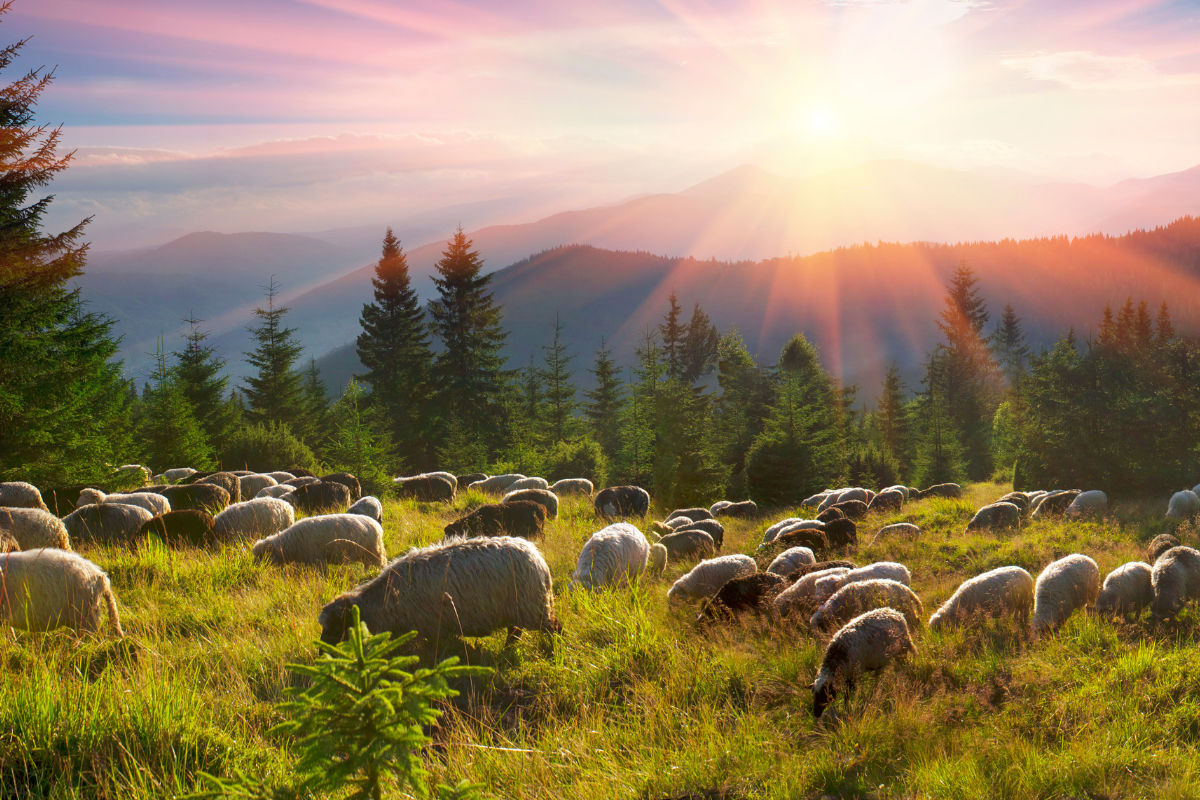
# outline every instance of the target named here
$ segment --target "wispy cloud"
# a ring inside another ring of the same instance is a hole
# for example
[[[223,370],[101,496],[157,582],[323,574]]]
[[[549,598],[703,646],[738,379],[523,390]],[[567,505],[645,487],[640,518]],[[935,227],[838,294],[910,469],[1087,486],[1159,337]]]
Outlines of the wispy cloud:
[[[1068,51],[1064,52],[1038,52],[1011,56],[1001,61],[1001,65],[1036,80],[1057,82],[1072,89],[1088,90],[1105,89],[1129,90],[1160,87],[1200,85],[1200,73],[1165,73],[1153,62],[1138,56],[1107,56],[1088,51]]]

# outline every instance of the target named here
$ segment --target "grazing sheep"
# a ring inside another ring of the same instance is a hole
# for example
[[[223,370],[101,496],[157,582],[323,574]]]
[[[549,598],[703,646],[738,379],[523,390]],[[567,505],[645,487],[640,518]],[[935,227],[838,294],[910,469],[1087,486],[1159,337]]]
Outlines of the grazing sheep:
[[[557,495],[561,496],[570,494],[590,497],[594,491],[594,485],[590,480],[582,478],[568,478],[559,480],[549,487],[550,491]]]
[[[485,473],[478,473],[470,473],[456,476],[457,482],[457,486],[469,489],[473,484],[487,480],[489,476]]]
[[[361,498],[347,509],[346,513],[363,515],[381,523],[382,519],[383,507],[381,502],[378,498],[368,495]]]
[[[656,571],[666,564],[667,550],[661,544],[651,545],[637,528],[628,523],[614,523],[593,534],[584,545],[579,556],[571,581],[587,589],[593,589],[609,586],[623,586],[651,568]]]
[[[765,544],[773,541],[776,536],[784,530],[797,523],[805,521],[801,518],[793,517],[789,517],[774,523],[765,530],[763,536],[761,544]]]
[[[530,488],[512,491],[504,495],[502,502],[528,501],[538,503],[543,506],[546,512],[547,519],[557,519],[559,503],[558,497],[547,489]]]
[[[1182,544],[1180,540],[1175,536],[1171,534],[1159,534],[1149,543],[1146,553],[1148,563],[1152,565],[1157,562],[1158,558],[1167,551]]]
[[[722,549],[724,536],[724,528],[722,524],[715,520],[700,520],[678,530],[693,530],[702,531],[709,534],[718,550]]]
[[[924,614],[922,602],[907,584],[891,579],[873,579],[850,583],[841,587],[810,618],[810,629],[817,631],[835,630],[851,619],[869,611],[881,608],[891,608],[903,614],[910,629],[921,627]]]
[[[75,553],[53,548],[10,553],[0,556],[0,616],[14,627],[29,631],[47,631],[66,625],[81,634],[98,631],[106,612],[116,635],[123,638],[116,602],[106,575],[97,565]]]
[[[474,482],[468,485],[468,489],[473,489],[487,493],[501,493],[505,491],[513,484],[527,476],[517,473],[508,474],[493,476],[480,481]]]
[[[175,468],[166,470],[163,475],[166,480],[173,483],[179,481],[192,475],[197,474],[197,470],[187,467],[183,468]]]
[[[1103,517],[1107,510],[1107,495],[1102,491],[1098,490],[1084,491],[1077,496],[1064,513],[1068,519],[1098,519]]]
[[[976,615],[997,616],[1008,613],[1016,614],[1023,629],[1028,623],[1029,616],[1034,604],[1034,579],[1027,571],[1018,566],[1004,566],[989,571],[961,583],[952,596],[939,607],[929,620],[931,630],[940,630],[944,626],[953,626]]]
[[[805,565],[800,565],[787,576],[792,583],[793,583],[812,573],[832,569],[841,569],[850,570],[857,569],[860,565],[850,560],[841,559],[837,560],[828,560]]]
[[[1036,519],[1043,519],[1062,515],[1073,502],[1082,493],[1076,490],[1061,490],[1051,492],[1043,498],[1032,513],[1032,517]]]
[[[819,720],[827,708],[835,702],[839,693],[838,684],[841,683],[841,691],[847,699],[853,691],[855,680],[860,672],[881,670],[897,659],[917,652],[910,635],[907,623],[903,614],[890,607],[870,611],[851,620],[834,635],[826,649],[821,666],[812,686],[814,700],[813,717]]]
[[[817,569],[821,562],[816,565],[804,566],[810,571],[793,578],[791,585],[781,592],[775,601],[776,609],[780,617],[786,617],[795,612],[806,618],[821,604],[816,599],[816,590],[819,583],[831,576],[845,575],[851,568],[839,566],[833,566]]]
[[[1096,612],[1108,616],[1121,615],[1127,618],[1130,614],[1137,616],[1154,601],[1153,570],[1152,565],[1142,562],[1129,562],[1111,571],[1105,578],[1096,602]]]
[[[1151,613],[1159,622],[1173,618],[1188,600],[1200,597],[1200,552],[1192,548],[1181,546],[1173,548],[1160,556],[1153,566],[1152,577],[1154,597],[1151,607]]]
[[[793,547],[806,547],[813,550],[815,554],[821,555],[831,548],[828,538],[823,530],[806,528],[793,528],[782,533],[767,545],[763,545],[756,551],[756,555],[760,555],[765,558],[773,559],[775,555]]]
[[[881,490],[880,494],[882,494],[895,491],[900,493],[903,497],[906,503],[910,498],[910,491],[909,487],[897,484],[898,485],[893,485]]]
[[[268,497],[277,498],[282,498],[287,495],[291,495],[297,487],[292,485],[284,484],[276,484],[278,485],[265,487],[256,494],[256,498]]]
[[[905,565],[895,562],[876,562],[865,566],[853,569],[842,575],[823,592],[819,590],[815,594],[818,602],[823,602],[844,586],[857,582],[885,579],[896,581],[907,586],[911,586],[911,574]]]
[[[287,481],[281,482],[279,485],[293,488],[320,483],[322,483],[320,479],[314,476],[298,476]]]
[[[704,561],[697,565],[689,572],[675,581],[668,593],[668,602],[692,602],[708,598],[715,594],[725,583],[734,578],[757,573],[757,566],[753,559],[745,555],[738,554],[724,556]]]
[[[955,483],[943,483],[928,488],[921,491],[921,498],[939,497],[944,498],[962,498],[962,489],[960,485]]]
[[[62,520],[47,511],[35,508],[0,508],[0,531],[12,538],[21,550],[48,548],[72,550],[67,530]]]
[[[142,526],[155,515],[140,506],[113,504],[92,504],[80,506],[63,520],[70,542],[77,547],[80,543],[121,544],[134,540]]]
[[[798,567],[816,563],[815,555],[811,549],[804,547],[793,547],[776,556],[767,568],[766,572],[786,577],[796,571]]]
[[[397,497],[402,498],[413,498],[423,502],[452,501],[455,495],[455,487],[442,476],[415,476],[409,477],[394,478],[394,482],[397,488]]]
[[[750,518],[758,516],[758,505],[751,500],[739,501],[720,508],[714,513],[714,517],[746,518]]]
[[[265,559],[276,564],[297,563],[313,564],[358,562],[370,566],[382,567],[387,563],[383,542],[383,529],[379,522],[363,515],[339,513],[309,517],[297,522],[277,534],[257,540],[251,550],[256,562]]]
[[[505,494],[530,489],[549,490],[549,482],[540,477],[527,477],[514,482],[507,489]]]
[[[1072,554],[1049,564],[1038,576],[1035,587],[1035,601],[1032,628],[1035,637],[1061,626],[1076,609],[1092,607],[1096,601],[1100,586],[1100,574],[1096,561],[1082,554]]]
[[[362,497],[361,485],[358,479],[352,474],[348,472],[336,472],[319,477],[323,483],[339,483],[347,487],[350,491],[350,501],[355,502]],[[455,477],[446,473],[431,473],[431,476],[441,477],[452,485],[452,497],[457,486]]]
[[[829,507],[817,514],[815,519],[820,522],[826,523],[842,519],[846,519],[846,515],[840,510],[836,508]]]
[[[240,503],[244,499],[252,499],[242,495],[240,478],[232,473],[227,471],[214,473],[194,482],[200,484],[207,484],[219,486],[224,489],[229,495],[229,505]]]
[[[898,511],[901,509],[905,501],[905,494],[897,490],[886,490],[876,495],[872,500],[867,509],[869,511],[879,512]]]
[[[295,510],[293,506],[282,500],[275,498],[257,498],[228,506],[214,518],[215,534],[223,541],[231,541],[239,539],[258,539],[273,535],[293,524],[295,520]]]
[[[693,519],[686,517],[676,517],[659,524],[660,524],[669,531],[682,530],[694,524]]]
[[[859,500],[847,500],[832,505],[827,510],[834,509],[840,512],[844,518],[851,520],[856,520],[860,519],[866,515],[869,507],[866,502]]]
[[[231,501],[229,494],[223,487],[213,484],[194,484],[167,487],[161,491],[173,511],[192,510],[202,510],[211,513],[216,513],[227,506]]]
[[[99,502],[106,504],[119,504],[137,506],[145,509],[153,515],[159,515],[168,513],[173,509],[166,497],[155,493],[130,493],[128,494],[113,494],[103,495]]]
[[[617,486],[607,488],[598,493],[594,502],[594,506],[597,516],[608,518],[623,517],[645,517],[649,510],[650,500],[649,492],[639,487],[633,486]]]
[[[671,512],[667,517],[665,522],[669,523],[678,518],[685,517],[693,521],[698,521],[715,519],[714,515],[707,509],[701,508],[688,508],[684,509],[677,509]]]
[[[294,480],[297,476],[290,472],[286,471],[273,471],[275,472],[263,473],[269,477],[273,478],[277,484],[285,482],[289,480]]]
[[[92,488],[99,488],[93,485],[76,485],[63,487],[44,487],[39,490],[44,503],[48,511],[58,517],[64,517],[77,508],[79,495],[83,489]]]
[[[845,488],[838,490],[830,491],[818,506],[818,512],[823,511],[832,506],[843,501],[858,500],[865,503],[868,499],[866,490],[858,487],[852,488]]]
[[[290,502],[299,510],[311,515],[323,513],[344,513],[351,503],[351,493],[349,488],[342,483],[321,481],[316,483],[292,489]]]
[[[882,536],[886,537],[903,536],[915,537],[920,535],[920,528],[914,524],[910,523],[897,523],[885,526],[879,529],[872,542]]]
[[[719,511],[727,507],[732,504],[732,501],[724,500],[715,503],[708,509],[710,513],[715,514]]]
[[[1029,514],[1031,499],[1028,494],[1020,492],[1010,492],[1000,498],[997,502],[1004,502],[1011,503],[1019,508],[1022,515]]]
[[[779,575],[762,572],[735,578],[728,581],[703,606],[696,620],[698,624],[718,619],[730,620],[747,611],[751,611],[760,616],[765,612],[768,618],[776,618],[774,600],[787,585],[786,580]]]
[[[146,522],[138,532],[138,539],[143,540],[152,534],[162,539],[164,543],[173,546],[186,546],[203,547],[220,543],[215,533],[214,518],[207,511],[191,509],[189,510],[176,510],[163,515],[154,517]]]
[[[435,641],[461,636],[482,637],[507,628],[511,640],[520,628],[556,632],[562,629],[554,613],[552,580],[549,568],[535,545],[521,538],[501,537],[493,538],[450,539],[438,544],[412,550],[394,561],[374,579],[339,596],[324,607],[319,616],[322,641],[333,645],[344,639],[352,617],[351,608],[358,605],[362,621],[372,633],[391,632],[394,636],[415,630],[423,639]]]
[[[443,471],[436,471],[434,472],[423,473],[423,477],[441,477],[453,484],[456,494],[459,487],[458,479],[454,474]],[[349,475],[349,473],[344,473],[345,475]]]
[[[831,547],[835,548],[856,547],[858,543],[856,523],[849,519],[836,519],[825,524],[824,533]]]
[[[35,508],[43,510],[48,510],[38,489],[31,484],[23,482],[0,482],[0,507],[19,508]]]
[[[712,538],[708,533],[698,530],[686,530],[665,535],[658,543],[666,549],[668,563],[680,561],[697,561],[714,556],[717,548]]]
[[[968,524],[966,530],[973,531],[1019,528],[1022,514],[1021,508],[1013,503],[1005,502],[996,502],[979,509]]]
[[[800,507],[810,507],[819,506],[822,502],[828,498],[831,492],[822,492],[807,498],[800,503]]]
[[[128,464],[115,469],[110,477],[108,482],[123,485],[140,486],[150,484],[152,477],[152,471],[147,467],[137,464]]]
[[[506,536],[533,539],[542,536],[546,515],[545,509],[541,504],[530,501],[519,500],[480,506],[468,514],[445,526],[443,534],[447,537],[457,536],[462,537],[483,536],[487,537]]]
[[[1168,510],[1165,515],[1167,519],[1180,520],[1188,519],[1194,516],[1200,515],[1200,496],[1189,490],[1177,492],[1170,498]]]
[[[278,482],[273,478],[264,474],[251,474],[244,476],[239,476],[240,496],[244,498],[255,498],[259,491],[265,487],[277,485]]]

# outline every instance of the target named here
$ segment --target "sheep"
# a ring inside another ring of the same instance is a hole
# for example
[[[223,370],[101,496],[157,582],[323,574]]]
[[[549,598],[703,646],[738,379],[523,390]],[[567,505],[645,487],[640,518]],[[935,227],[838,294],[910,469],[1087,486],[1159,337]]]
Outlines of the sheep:
[[[383,507],[381,502],[378,498],[368,495],[361,498],[347,509],[346,513],[363,515],[381,523],[382,519]]]
[[[70,542],[77,546],[82,543],[119,544],[132,541],[140,529],[154,514],[138,505],[112,504],[92,504],[80,506],[63,520]]]
[[[881,490],[880,494],[882,494],[895,491],[900,493],[903,497],[906,503],[910,498],[910,489],[903,485],[893,485]]]
[[[715,512],[713,517],[750,518],[758,515],[758,505],[751,500],[744,500],[744,501],[732,503],[722,507]]]
[[[1019,528],[1022,512],[1019,506],[1008,502],[996,502],[979,509],[967,525],[966,531],[978,531],[1011,528]]]
[[[1023,516],[1029,513],[1031,500],[1030,496],[1021,492],[1009,492],[996,502],[1004,502],[1011,503],[1019,508],[1022,515]]]
[[[889,607],[873,610],[852,619],[834,635],[825,651],[820,669],[812,685],[814,701],[813,711],[815,719],[819,720],[827,708],[837,700],[839,681],[846,698],[852,693],[857,675],[863,671],[879,671],[895,660],[917,652],[910,635],[907,623],[903,614]]]
[[[1031,516],[1035,519],[1044,519],[1054,516],[1061,516],[1066,510],[1081,493],[1077,490],[1061,490],[1051,492],[1040,501]]]
[[[717,548],[712,538],[708,533],[698,530],[686,530],[665,535],[658,543],[667,550],[668,563],[680,561],[697,561],[714,556]]]
[[[823,523],[828,523],[833,521],[847,518],[845,514],[838,508],[830,507],[820,512],[815,516],[816,521]]]
[[[1200,496],[1189,490],[1183,490],[1172,495],[1169,502],[1169,506],[1165,516],[1169,519],[1178,520],[1187,519],[1200,514]]]
[[[540,477],[526,477],[515,482],[506,489],[506,493],[528,489],[534,489],[549,490],[549,482]]]
[[[213,484],[194,484],[167,487],[161,491],[162,496],[167,500],[172,511],[193,510],[203,510],[211,513],[215,513],[228,506],[231,501],[230,495],[223,487]]]
[[[471,488],[472,484],[486,480],[490,477],[485,473],[470,473],[456,476],[457,486],[462,487]]]
[[[351,500],[351,490],[342,483],[321,481],[316,483],[294,488],[290,493],[291,497],[290,502],[299,510],[308,514],[331,513],[343,513],[349,507]]]
[[[423,476],[428,477],[440,477],[450,482],[454,488],[456,493],[459,487],[459,483],[457,477],[451,473],[443,471],[436,471],[434,472],[423,473]],[[342,473],[346,475],[350,473]]]
[[[849,568],[837,566],[820,569],[814,569],[802,575],[776,597],[774,602],[778,615],[786,618],[794,611],[798,611],[806,616],[820,604],[816,602],[815,593],[818,582],[830,576],[843,575],[849,572]]]
[[[961,583],[952,596],[941,605],[929,619],[930,630],[940,630],[945,626],[957,625],[963,620],[976,615],[998,616],[1005,613],[1014,613],[1018,618],[1022,629],[1026,628],[1034,602],[1034,578],[1020,566],[1004,566],[989,571]]]
[[[866,490],[858,487],[854,487],[829,492],[818,506],[818,512],[822,511],[840,502],[852,500],[858,500],[865,503],[868,499]]]
[[[888,579],[874,579],[851,583],[842,587],[819,608],[810,619],[810,629],[816,631],[836,630],[851,619],[871,610],[882,608],[891,608],[903,614],[910,629],[921,627],[924,614],[923,605],[917,595],[904,583]]]
[[[115,599],[107,576],[96,564],[73,552],[50,548],[10,553],[0,556],[0,618],[8,620],[13,627],[29,631],[48,631],[66,625],[81,635],[99,630],[105,611],[117,637],[124,637]]]
[[[1147,547],[1146,556],[1146,561],[1152,565],[1157,562],[1158,558],[1167,551],[1173,548],[1181,545],[1181,541],[1175,536],[1171,534],[1160,534],[1151,541]]]
[[[800,565],[787,576],[790,580],[793,583],[812,573],[832,569],[841,569],[850,570],[857,569],[860,565],[850,560],[842,559],[817,562],[813,564]]]
[[[169,545],[178,546],[182,545],[200,547],[220,543],[215,533],[214,518],[207,511],[190,509],[173,511],[163,515],[154,517],[146,522],[138,532],[138,539],[142,540],[153,534]]]
[[[726,500],[721,500],[713,504],[708,508],[709,512],[715,515],[717,512],[733,504],[732,501]]]
[[[1108,616],[1122,615],[1127,618],[1130,614],[1137,616],[1154,601],[1153,570],[1152,565],[1142,562],[1128,562],[1111,571],[1105,578],[1096,602],[1096,612]]]
[[[838,519],[827,523],[823,531],[831,548],[843,548],[858,545],[857,525],[851,519]]]
[[[905,565],[895,562],[877,562],[851,570],[841,576],[829,586],[825,593],[819,590],[814,594],[818,602],[823,602],[844,586],[857,582],[881,579],[894,580],[907,586],[911,586],[911,574]]]
[[[691,526],[695,523],[690,517],[680,517],[670,519],[660,524],[668,531],[672,531],[681,530]]]
[[[649,510],[650,500],[649,492],[639,487],[633,486],[618,486],[607,488],[598,493],[594,501],[595,515],[606,518],[627,517],[645,517]]]
[[[913,502],[923,499],[924,495],[922,491],[915,487],[907,487],[908,491],[907,495],[909,500]]]
[[[319,477],[306,468],[297,466],[290,466],[285,470],[298,478],[304,477],[315,478]]]
[[[822,492],[809,497],[804,500],[800,503],[800,507],[812,507],[819,506],[824,500],[828,498],[831,492]]]
[[[894,511],[899,511],[902,507],[905,501],[905,495],[901,492],[897,490],[885,490],[874,497],[868,507],[869,511],[881,512]]]
[[[321,483],[320,479],[314,476],[299,476],[283,482],[278,485],[294,488],[314,484]]]
[[[350,491],[350,502],[355,502],[362,497],[361,483],[353,474],[346,472],[336,472],[319,477],[323,483],[339,483],[347,487]],[[447,473],[430,473],[435,476],[440,477],[451,484],[451,497],[457,488],[456,479]]]
[[[715,547],[719,550],[723,547],[724,533],[724,526],[719,522],[715,520],[701,520],[684,527],[676,530],[691,530],[702,531],[710,535],[714,543]]]
[[[719,618],[731,619],[746,611],[752,611],[757,615],[762,615],[765,611],[768,618],[775,619],[774,599],[787,585],[786,580],[780,576],[772,573],[756,573],[728,580],[703,606],[696,621],[699,625]]]
[[[197,470],[187,467],[183,468],[174,468],[166,470],[163,475],[166,481],[174,483],[197,473]]]
[[[48,510],[39,490],[31,484],[23,482],[0,482],[0,507],[19,508],[34,508],[44,510]]]
[[[832,505],[826,510],[835,509],[840,512],[847,519],[852,520],[856,520],[860,519],[866,515],[869,507],[866,502],[859,500],[845,500]]]
[[[764,544],[769,543],[775,539],[777,535],[795,524],[808,521],[801,518],[793,517],[788,517],[773,524],[764,531],[762,542]],[[819,527],[824,527],[822,523]]]
[[[297,522],[280,532],[256,541],[251,549],[256,563],[264,559],[274,564],[298,563],[313,564],[358,562],[368,566],[381,568],[387,563],[383,542],[383,530],[380,523],[364,515],[339,513],[308,517]]]
[[[269,497],[274,498],[282,498],[287,495],[291,495],[297,487],[292,485],[282,484],[264,487],[254,496],[257,498]]]
[[[295,520],[295,510],[293,506],[282,500],[275,498],[257,498],[228,506],[214,518],[215,533],[222,541],[232,541],[236,539],[259,539],[275,534],[293,524]]]
[[[566,478],[558,481],[549,487],[550,491],[560,496],[568,494],[582,495],[590,498],[594,491],[594,486],[591,480],[580,478]]]
[[[778,536],[769,544],[760,546],[756,551],[756,556],[766,559],[773,559],[775,555],[796,546],[807,547],[819,555],[823,555],[830,547],[829,541],[823,530],[803,528],[788,530]]]
[[[0,530],[12,538],[21,550],[48,548],[71,550],[69,535],[63,521],[49,512],[35,508],[0,508]]]
[[[49,512],[60,518],[66,516],[77,508],[79,495],[84,488],[99,488],[93,485],[75,485],[62,487],[43,487],[38,490]],[[0,501],[0,506],[4,505]]]
[[[962,489],[960,485],[955,483],[943,483],[928,488],[921,491],[921,498],[937,497],[954,499],[962,497]]]
[[[676,581],[668,592],[668,602],[691,602],[706,599],[715,594],[725,583],[734,578],[757,573],[757,566],[753,559],[745,555],[738,554],[725,556],[703,561]]]
[[[240,478],[230,472],[216,472],[201,479],[195,483],[216,485],[224,488],[229,495],[229,504],[236,504],[245,499],[241,493],[241,487]]]
[[[1072,554],[1049,564],[1038,576],[1035,586],[1035,602],[1031,628],[1035,637],[1061,626],[1076,608],[1091,608],[1096,602],[1100,586],[1099,568],[1094,560],[1082,554]]]
[[[440,476],[416,476],[404,478],[395,478],[394,482],[397,488],[397,496],[401,498],[414,498],[418,500],[428,502],[443,501],[448,502],[453,500],[455,495],[455,488],[449,481]]]
[[[898,536],[906,536],[915,537],[920,535],[920,528],[914,524],[910,523],[897,523],[881,527],[872,540],[872,543],[881,536],[889,537]]]
[[[286,481],[295,479],[298,476],[286,471],[273,471],[275,472],[262,473],[265,475],[275,480],[277,484],[282,483]]]
[[[166,497],[157,493],[137,492],[138,493],[104,495],[102,502],[106,504],[121,504],[138,506],[150,511],[152,515],[159,515],[171,512],[172,507]]]
[[[1076,497],[1064,513],[1068,519],[1081,519],[1086,518],[1099,519],[1107,512],[1107,495],[1102,491],[1098,490],[1084,491]]]
[[[321,640],[332,645],[344,639],[351,620],[351,607],[358,606],[362,621],[372,633],[390,632],[397,636],[412,630],[427,640],[437,641],[443,638],[485,636],[507,627],[510,641],[523,629],[557,632],[562,629],[554,613],[552,580],[549,568],[535,545],[521,538],[499,537],[493,538],[451,539],[439,544],[411,550],[370,581],[335,598],[321,610],[318,620],[322,628]]]
[[[545,508],[541,504],[530,501],[519,500],[495,504],[486,504],[478,507],[468,514],[445,526],[444,537],[505,536],[534,539],[542,535],[546,516]]]
[[[658,573],[665,566],[668,553],[662,544],[651,545],[637,528],[627,523],[614,523],[593,534],[583,546],[570,582],[588,589],[594,589],[606,586],[623,586],[647,571],[648,567]]]
[[[1160,556],[1153,566],[1152,583],[1154,597],[1150,611],[1156,620],[1165,621],[1173,618],[1188,600],[1200,597],[1200,552],[1192,548],[1181,546],[1170,549]]]
[[[468,489],[473,489],[487,493],[501,493],[505,491],[514,483],[527,477],[518,473],[511,473],[502,475],[492,476],[483,480],[472,483],[468,485]]]
[[[798,566],[816,563],[815,555],[811,549],[803,547],[794,547],[785,551],[774,558],[766,571],[770,573],[782,576],[788,575],[795,571]]]
[[[240,496],[244,498],[255,498],[259,491],[264,487],[277,485],[278,482],[273,478],[264,474],[252,474],[239,477]]]
[[[716,518],[710,510],[702,508],[686,508],[673,510],[667,517],[665,522],[669,523],[673,520],[680,517],[686,517],[693,521],[710,520]]]
[[[110,482],[125,485],[140,486],[149,484],[152,478],[152,471],[148,468],[142,465],[136,464],[127,464],[115,469],[110,477]]]
[[[530,488],[510,492],[504,495],[502,502],[529,501],[538,503],[545,508],[547,519],[557,519],[559,503],[558,497],[547,489]]]

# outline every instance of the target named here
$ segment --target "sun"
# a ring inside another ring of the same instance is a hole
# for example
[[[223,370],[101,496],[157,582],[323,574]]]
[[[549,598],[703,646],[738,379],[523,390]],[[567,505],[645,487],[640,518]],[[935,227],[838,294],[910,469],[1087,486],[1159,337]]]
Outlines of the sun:
[[[815,135],[828,135],[834,132],[836,125],[836,120],[833,114],[825,108],[813,108],[807,113],[806,120],[807,127],[810,132]]]

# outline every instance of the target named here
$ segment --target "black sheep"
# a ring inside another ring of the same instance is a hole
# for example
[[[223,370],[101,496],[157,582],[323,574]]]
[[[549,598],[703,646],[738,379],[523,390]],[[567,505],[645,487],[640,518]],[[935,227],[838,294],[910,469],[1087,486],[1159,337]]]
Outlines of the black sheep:
[[[410,498],[425,502],[452,501],[455,495],[455,485],[445,477],[433,475],[421,475],[396,480],[397,496],[402,499]]]
[[[280,485],[299,487],[313,484],[321,482],[319,478],[308,476],[298,476],[285,481]]]
[[[733,579],[727,582],[703,607],[697,619],[698,624],[717,619],[732,619],[748,610],[760,616],[765,612],[769,617],[774,618],[773,600],[789,583],[782,577],[768,572],[759,572],[754,574]]]
[[[841,519],[827,523],[824,532],[831,548],[843,548],[849,546],[858,546],[857,525],[850,519]]]
[[[717,517],[746,518],[752,518],[758,516],[758,506],[751,500],[746,500],[722,507],[718,509],[715,515]]]
[[[891,490],[882,492],[876,495],[868,506],[868,511],[898,511],[902,508],[904,501],[904,494],[897,490]]]
[[[723,525],[715,519],[707,519],[694,522],[679,529],[679,531],[691,530],[702,531],[708,534],[712,539],[715,547],[718,551],[722,549],[724,529]]]
[[[79,496],[84,489],[102,489],[96,484],[85,484],[62,487],[38,488],[43,500],[50,513],[61,518],[76,510]]]
[[[466,490],[472,482],[473,483],[485,480],[489,477],[487,474],[477,472],[456,476],[458,488]]]
[[[467,515],[445,526],[444,530],[445,536],[477,537],[512,536],[528,539],[535,539],[543,533],[546,516],[545,508],[540,504],[532,501],[518,500],[495,504],[482,505]]]
[[[234,504],[250,498],[242,498],[240,491],[240,481],[237,475],[231,472],[218,472],[207,476],[196,482],[202,484],[209,484],[219,486],[227,491],[229,498],[229,502]]]
[[[702,508],[688,508],[684,509],[676,509],[663,521],[668,522],[679,517],[685,517],[696,522],[703,520],[711,520],[716,519],[709,510]]]
[[[202,484],[183,485],[167,487],[158,492],[168,500],[173,511],[203,510],[215,514],[230,504],[230,497],[228,492],[222,487],[217,484]]]
[[[834,507],[830,507],[820,512],[816,517],[817,520],[826,523],[839,519],[844,519],[846,518],[842,511]]]
[[[321,482],[296,488],[291,493],[292,501],[296,508],[308,514],[331,513],[345,513],[351,501],[350,489],[341,482]]]
[[[697,561],[713,556],[716,551],[715,544],[711,536],[704,531],[689,529],[664,536],[659,542],[667,551],[669,563],[680,561]]]
[[[338,472],[323,476],[319,479],[324,483],[337,483],[346,486],[350,492],[350,502],[354,502],[362,497],[361,485],[357,478],[349,472]],[[312,474],[298,477],[310,477]]]
[[[314,473],[307,469],[299,467],[291,467],[284,471],[291,474],[297,478],[318,478]]]
[[[643,517],[648,513],[650,501],[649,493],[640,487],[632,486],[617,486],[607,488],[598,493],[594,502],[594,506],[597,516],[608,518],[623,517]]]
[[[212,515],[202,510],[174,510],[166,514],[155,517],[144,524],[137,535],[141,539],[153,534],[157,536],[170,546],[208,546],[220,543],[214,532],[214,521]]]
[[[854,562],[849,560],[830,560],[818,562],[811,564],[801,565],[791,572],[784,576],[790,584],[794,583],[810,573],[830,569],[840,568],[851,569],[857,569],[858,565]]]
[[[938,497],[949,498],[959,498],[963,495],[961,486],[955,483],[943,483],[925,489],[920,492],[922,498]]]
[[[1155,563],[1162,554],[1173,548],[1181,545],[1180,540],[1173,535],[1164,533],[1157,536],[1149,543],[1146,553],[1146,562],[1154,566]]]
[[[830,506],[840,511],[848,519],[855,520],[860,519],[866,515],[868,508],[867,504],[860,500],[847,500]]]

